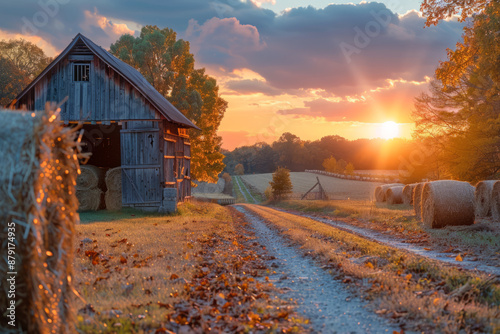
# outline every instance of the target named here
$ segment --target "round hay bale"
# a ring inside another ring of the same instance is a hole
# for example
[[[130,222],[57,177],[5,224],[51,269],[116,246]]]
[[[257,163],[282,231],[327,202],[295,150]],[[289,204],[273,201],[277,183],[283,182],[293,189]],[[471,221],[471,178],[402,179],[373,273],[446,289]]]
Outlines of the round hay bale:
[[[491,211],[493,219],[497,221],[500,221],[500,181],[497,181],[493,186],[492,190],[491,203]]]
[[[404,187],[402,186],[397,186],[387,189],[386,193],[386,197],[387,203],[391,205],[396,204],[402,204],[403,202],[403,191]]]
[[[105,201],[106,209],[112,211],[118,211],[122,209],[122,192],[120,191],[112,191],[108,190],[105,194]]]
[[[80,167],[81,174],[77,176],[77,181],[76,190],[88,190],[93,188],[102,187],[104,183],[103,184],[104,176],[104,171],[98,167],[90,165],[84,165]]]
[[[475,195],[475,208],[477,217],[487,217],[491,216],[491,203],[493,187],[497,180],[489,180],[487,181],[483,181],[479,182],[476,186]]]
[[[412,205],[413,203],[413,191],[416,185],[417,184],[409,184],[411,185],[406,185],[403,189],[403,203],[407,205]]]
[[[413,204],[416,216],[419,221],[422,217],[421,212],[421,202],[422,190],[425,183],[420,183],[416,184],[413,190]]]
[[[376,187],[374,195],[377,202],[385,202],[386,200],[386,192],[389,188],[397,186],[405,186],[402,184],[396,183],[394,184],[387,184],[379,186]]]
[[[445,181],[438,181],[425,183],[422,190],[422,213],[422,218],[425,225],[431,228],[441,228],[447,226],[472,225],[475,219],[474,200],[474,187],[465,182],[447,180]]]
[[[105,180],[106,186],[109,191],[118,192],[121,194],[122,188],[122,178],[121,167],[117,167],[115,168],[109,169],[106,174]]]
[[[92,189],[77,189],[76,194],[79,204],[78,211],[96,211],[99,209],[101,202],[101,197],[102,191],[98,188],[94,188]]]

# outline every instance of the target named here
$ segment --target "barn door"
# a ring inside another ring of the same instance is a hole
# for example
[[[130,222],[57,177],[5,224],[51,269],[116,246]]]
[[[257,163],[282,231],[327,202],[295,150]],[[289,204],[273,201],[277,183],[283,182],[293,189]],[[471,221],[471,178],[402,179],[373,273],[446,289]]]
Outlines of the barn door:
[[[160,206],[162,199],[162,189],[160,173],[161,166],[159,144],[159,129],[121,129],[121,139],[122,184],[122,202],[123,206]]]

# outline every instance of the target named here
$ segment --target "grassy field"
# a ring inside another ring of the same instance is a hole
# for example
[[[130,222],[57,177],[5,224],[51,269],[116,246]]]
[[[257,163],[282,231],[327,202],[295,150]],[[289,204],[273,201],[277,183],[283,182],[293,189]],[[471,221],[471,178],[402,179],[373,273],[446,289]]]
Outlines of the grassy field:
[[[199,331],[246,332],[261,328],[283,332],[297,332],[300,325],[297,320],[292,320],[294,313],[289,302],[269,299],[269,292],[275,288],[264,280],[267,268],[262,258],[264,254],[262,249],[255,250],[247,245],[249,238],[241,234],[245,222],[239,221],[229,208],[199,202],[180,205],[178,214],[170,216],[150,215],[131,210],[115,213],[109,212],[81,213],[82,223],[76,227],[74,271],[74,287],[81,297],[78,301],[77,327],[80,333],[167,333],[176,332],[193,333],[193,327]],[[239,318],[240,314],[245,314],[249,317]]]
[[[378,183],[348,180],[302,172],[292,172],[290,174],[293,187],[293,192],[302,194],[308,191],[317,181],[316,177],[318,177],[323,187],[327,193],[335,199],[341,199],[345,200],[349,199],[362,200],[372,200],[374,189],[380,184]],[[252,185],[262,193],[266,190],[272,178],[272,174],[255,174],[241,176],[247,183]]]

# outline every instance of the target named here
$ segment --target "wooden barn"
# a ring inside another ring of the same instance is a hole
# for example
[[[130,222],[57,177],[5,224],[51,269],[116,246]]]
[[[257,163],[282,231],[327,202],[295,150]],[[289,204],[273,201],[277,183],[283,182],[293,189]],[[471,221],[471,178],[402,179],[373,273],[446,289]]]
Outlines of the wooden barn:
[[[16,109],[25,107],[29,110],[42,110],[47,101],[61,101],[67,96],[68,100],[61,108],[61,118],[66,125],[84,123],[84,140],[92,156],[88,164],[106,168],[122,167],[122,206],[140,208],[146,210],[174,211],[178,201],[183,201],[191,195],[190,162],[190,143],[187,129],[192,128],[199,129],[157,91],[137,70],[115,57],[79,33],[62,53],[28,86],[19,95],[14,102]]]

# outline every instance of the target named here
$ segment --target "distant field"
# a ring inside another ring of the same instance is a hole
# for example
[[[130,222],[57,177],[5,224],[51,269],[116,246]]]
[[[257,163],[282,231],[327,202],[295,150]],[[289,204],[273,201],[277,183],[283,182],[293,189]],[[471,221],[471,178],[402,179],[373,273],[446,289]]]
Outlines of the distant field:
[[[372,199],[374,190],[380,183],[347,180],[304,172],[299,172],[295,173],[290,173],[293,186],[293,192],[296,193],[302,194],[306,192],[317,182],[316,177],[318,177],[324,189],[330,196],[333,195],[333,199],[343,199],[364,200],[368,200]],[[272,179],[272,174],[258,174],[241,176],[246,182],[256,187],[259,191],[263,193]]]

